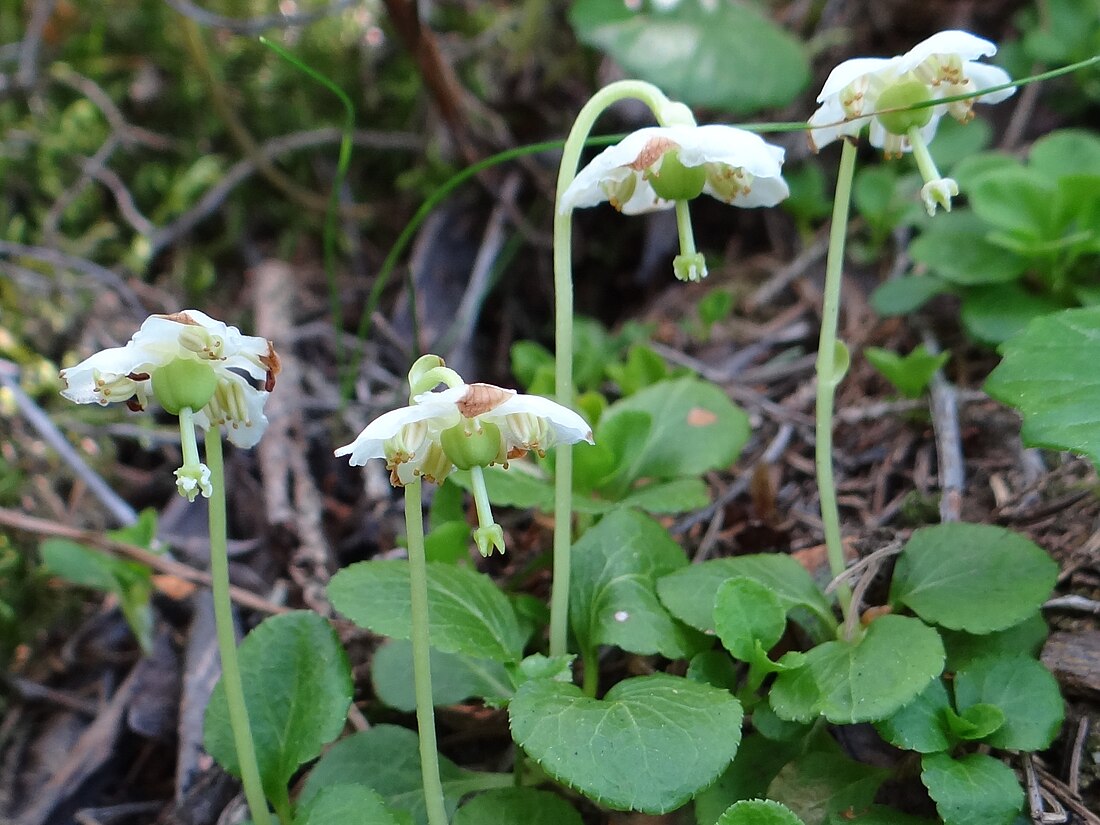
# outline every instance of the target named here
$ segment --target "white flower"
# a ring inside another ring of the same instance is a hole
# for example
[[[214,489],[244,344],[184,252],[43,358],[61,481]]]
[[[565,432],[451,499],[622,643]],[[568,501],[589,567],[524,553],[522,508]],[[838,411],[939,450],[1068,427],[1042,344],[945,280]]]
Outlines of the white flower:
[[[951,30],[938,33],[921,42],[904,55],[888,58],[856,58],[841,63],[830,73],[817,99],[822,104],[809,120],[811,142],[816,150],[843,136],[856,136],[870,121],[870,141],[873,146],[884,149],[889,156],[911,150],[907,137],[889,132],[879,118],[863,114],[876,111],[882,93],[900,82],[916,81],[923,86],[924,100],[932,100],[979,91],[1009,82],[1010,76],[1001,68],[978,62],[979,58],[991,56],[997,52],[995,44],[964,31]],[[1013,95],[1016,88],[1008,88],[975,98],[933,106],[928,121],[919,127],[921,136],[926,142],[932,139],[943,115],[948,113],[963,123],[970,119],[974,100],[984,103],[997,103]]]
[[[655,191],[652,180],[660,175],[662,164],[668,154],[674,152],[685,168],[703,167],[706,179],[700,190],[724,202],[744,207],[771,206],[786,198],[790,191],[780,174],[785,150],[767,143],[756,134],[730,126],[718,125],[693,126],[679,125],[667,127],[649,127],[633,132],[619,143],[604,150],[583,169],[561,196],[559,206],[562,213],[608,201],[617,209],[627,214],[636,214],[674,207],[674,201],[663,198]]]
[[[336,450],[335,456],[350,455],[350,463],[356,467],[373,458],[385,458],[394,486],[402,486],[419,477],[440,483],[457,463],[444,447],[445,433],[458,431],[473,436],[489,431],[493,440],[487,452],[492,456],[484,464],[501,463],[533,451],[541,455],[557,444],[592,440],[591,429],[581,416],[571,410],[540,396],[525,395],[488,384],[474,383],[416,395],[411,405],[384,414],[370,423],[353,442]],[[499,435],[487,429],[484,425],[495,427]]]
[[[102,350],[73,367],[61,371],[62,395],[75,403],[125,402],[133,411],[143,410],[152,395],[171,407],[164,399],[179,391],[186,403],[189,387],[171,387],[166,377],[157,385],[157,374],[167,376],[182,367],[186,376],[194,375],[202,405],[193,410],[195,420],[201,427],[224,426],[229,440],[240,447],[252,447],[259,439],[268,423],[262,409],[279,370],[279,360],[269,340],[241,334],[239,330],[194,309],[171,314],[150,316],[125,346]]]

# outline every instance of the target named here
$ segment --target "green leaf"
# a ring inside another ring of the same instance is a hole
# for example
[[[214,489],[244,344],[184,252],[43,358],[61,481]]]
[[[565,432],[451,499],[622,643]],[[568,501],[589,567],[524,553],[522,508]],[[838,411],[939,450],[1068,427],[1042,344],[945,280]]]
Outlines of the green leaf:
[[[811,727],[804,723],[780,719],[769,704],[762,702],[753,707],[751,720],[754,728],[763,736],[775,742],[791,742],[803,738],[811,731]]]
[[[770,800],[754,799],[737,802],[724,812],[717,821],[717,825],[804,825],[802,821],[788,808],[780,803]]]
[[[287,784],[300,765],[318,756],[323,746],[341,734],[352,695],[352,680],[347,657],[333,628],[324,618],[305,610],[269,617],[248,634],[238,648],[240,670],[262,783],[268,799],[285,795]],[[207,751],[230,773],[239,776],[237,753],[230,723],[223,682],[219,680],[210,697],[204,721],[204,744]]]
[[[711,502],[708,487],[702,478],[694,477],[647,484],[633,489],[617,504],[608,504],[605,511],[609,511],[614,507],[631,507],[657,515],[682,513],[703,508]],[[581,507],[575,507],[578,511],[592,512]]]
[[[469,557],[471,538],[471,526],[464,520],[439,523],[424,538],[425,556],[429,562],[439,562],[453,565]]]
[[[937,167],[949,171],[954,176],[953,167],[962,160],[973,157],[990,145],[993,135],[992,126],[984,119],[979,118],[965,124],[960,123],[952,118],[945,118],[940,124],[934,140],[929,143],[929,150]]]
[[[387,808],[385,802],[377,792],[363,785],[346,783],[334,785],[324,788],[311,798],[308,803],[300,806],[294,819],[294,825],[401,825],[399,818]]]
[[[931,754],[923,756],[921,779],[936,804],[938,813],[946,825],[1011,825],[1024,802],[1024,793],[1011,769],[991,756],[972,754],[956,760],[945,754]]]
[[[1023,655],[1036,658],[1049,633],[1049,629],[1040,612],[1036,612],[1022,622],[1004,630],[982,635],[950,630],[941,627],[940,633],[947,655],[946,670],[959,671],[976,659],[992,655]]]
[[[512,682],[503,666],[498,662],[485,659],[477,659],[432,649],[430,655],[433,705],[451,705],[472,697],[498,699],[510,697],[513,692]],[[407,712],[415,711],[416,704],[413,683],[411,642],[391,639],[383,643],[374,653],[371,659],[371,680],[378,698],[391,707]]]
[[[985,704],[996,706],[1004,713],[1004,723],[983,739],[992,746],[1008,750],[1035,751],[1048,747],[1060,729],[1064,716],[1064,707],[1057,682],[1050,672],[1038,661],[1021,656],[996,656],[977,660],[955,675],[955,696],[958,709],[965,719],[968,709]]]
[[[674,9],[633,11],[618,0],[578,0],[570,10],[569,20],[582,42],[608,52],[629,75],[653,82],[672,98],[693,106],[702,106],[740,113],[789,104],[809,80],[808,61],[802,45],[754,7],[737,1],[716,4],[680,3]]]
[[[795,756],[800,749],[800,744],[772,742],[758,734],[749,734],[743,740],[732,763],[713,784],[701,792],[694,801],[697,825],[714,825],[729,806],[738,801],[763,796],[771,782],[783,766]]]
[[[703,632],[714,632],[714,600],[720,586],[729,578],[746,577],[765,585],[775,593],[785,611],[817,638],[825,638],[836,625],[830,606],[806,570],[790,556],[779,554],[756,554],[729,558],[716,559],[693,565],[661,578],[656,585],[661,602],[675,617]]]
[[[727,468],[737,458],[749,435],[748,416],[732,403],[719,386],[690,377],[675,380],[662,381],[610,406],[604,414],[597,429],[597,443],[621,415],[642,413],[650,415],[652,425],[643,442],[629,453],[629,465],[620,467],[618,477],[621,484],[629,485],[641,478],[670,479],[685,476],[697,476],[709,470]]]
[[[446,652],[509,663],[520,660],[526,639],[510,602],[489,577],[465,568],[448,564],[428,563],[429,631],[433,647]],[[329,583],[328,594],[335,608],[360,626],[393,638],[409,639],[411,626],[410,585],[408,563],[402,560],[382,560],[356,563],[338,572]]]
[[[1027,444],[1075,451],[1089,457],[1096,466],[1100,467],[1100,383],[1095,367],[1100,359],[1100,307],[1067,310],[1034,321],[1021,336],[1002,347],[1003,360],[988,378],[984,388],[993,397],[1020,410],[1023,417],[1022,437]]]
[[[715,595],[714,621],[717,634],[725,647],[738,659],[748,662],[755,661],[758,657],[757,644],[766,652],[778,642],[786,627],[786,615],[778,596],[768,587],[750,578],[738,577],[723,582]]]
[[[378,792],[390,808],[410,814],[415,825],[428,825],[423,793],[418,738],[414,731],[391,725],[377,725],[367,730],[355,733],[332,746],[320,759],[310,773],[299,797],[299,805],[306,805],[326,788],[347,783],[364,784]],[[470,792],[496,787],[507,787],[513,783],[512,775],[479,773],[462,769],[445,757],[439,756],[439,764],[445,802],[449,814],[453,815],[460,799]]]
[[[944,656],[943,646],[936,631],[916,619],[887,614],[873,621],[862,636],[852,641],[838,640],[819,645],[806,653],[804,668],[779,673],[769,696],[772,707],[781,718],[798,721],[811,721],[814,716],[821,715],[831,722],[844,724],[885,719],[910,702],[942,671]]]
[[[899,748],[925,753],[944,751],[950,748],[952,744],[945,729],[945,713],[951,710],[951,704],[947,689],[941,679],[935,679],[910,702],[886,719],[875,723],[875,727],[884,739]]]
[[[147,654],[152,651],[154,618],[150,604],[153,589],[151,571],[144,565],[125,559],[120,559],[98,550],[81,545],[66,539],[50,538],[38,545],[43,566],[50,572],[73,584],[116,595],[122,612],[143,651]],[[139,521],[132,529],[141,530],[143,521]]]
[[[669,370],[665,360],[650,348],[641,344],[637,344],[631,347],[624,362],[608,364],[606,370],[609,377],[618,385],[622,395],[629,396],[667,377]]]
[[[968,334],[980,342],[996,345],[1005,343],[1026,330],[1030,323],[1058,311],[1064,307],[1048,296],[1029,292],[1017,283],[972,287],[964,289],[961,317]]]
[[[1003,726],[1005,719],[1004,713],[994,705],[980,703],[971,706],[961,715],[949,708],[943,713],[948,726],[954,735],[960,739],[967,741],[975,741],[985,739],[998,729]]]
[[[687,658],[710,644],[699,632],[677,622],[659,602],[655,588],[656,579],[688,565],[682,549],[658,523],[636,511],[621,509],[610,514],[583,535],[572,548],[573,568],[570,591],[570,622],[581,649],[592,650],[598,645],[614,645],[628,651],[645,655],[658,653],[669,658]]]
[[[928,267],[931,273],[950,283],[962,286],[973,286],[1004,283],[1017,280],[1027,268],[1028,261],[1015,253],[997,246],[984,238],[984,230],[970,221],[956,222],[950,226],[937,225],[914,240],[908,248],[913,260]]]
[[[915,399],[922,395],[935,373],[946,364],[950,357],[949,351],[933,356],[922,343],[905,356],[877,347],[866,347],[864,354],[869,363],[899,390],[904,396]]]
[[[1029,153],[1029,164],[1032,169],[1051,178],[1080,174],[1100,175],[1100,141],[1094,132],[1083,129],[1062,129],[1048,134],[1038,140],[1033,144]]]
[[[726,652],[721,650],[706,650],[692,657],[685,675],[687,679],[698,683],[705,684],[731,691],[735,689],[738,681],[737,669],[734,662]]]
[[[870,300],[873,309],[880,315],[889,317],[909,314],[922,306],[934,297],[950,290],[949,284],[939,278],[929,275],[908,275],[882,283],[873,291]]]
[[[1003,528],[981,524],[950,523],[917,529],[905,545],[896,565],[890,595],[890,603],[906,605],[927,621],[952,629],[981,634],[1012,627],[1035,613],[1052,590],[1057,576],[1057,566],[1043,550],[1023,536]]]
[[[1025,237],[1044,237],[1050,220],[1049,204],[1054,187],[1053,181],[1036,170],[1006,167],[1000,170],[992,171],[973,182],[967,192],[972,209],[982,220],[996,228],[1011,233],[1017,233]]]
[[[475,797],[461,807],[454,817],[452,825],[583,825],[579,813],[561,797],[552,793],[531,788],[516,787],[492,790]]]
[[[726,691],[663,674],[628,679],[615,685],[601,701],[583,695],[575,685],[556,682],[529,682],[521,687],[509,707],[513,738],[552,777],[610,808],[660,814],[676,809],[717,778],[733,758],[741,738],[742,706]]]
[[[824,825],[832,813],[849,811],[858,812],[870,806],[879,787],[889,774],[886,770],[869,766],[847,758],[835,744],[830,743],[825,749],[810,751],[784,766],[769,786],[767,795],[786,804],[808,825]]]

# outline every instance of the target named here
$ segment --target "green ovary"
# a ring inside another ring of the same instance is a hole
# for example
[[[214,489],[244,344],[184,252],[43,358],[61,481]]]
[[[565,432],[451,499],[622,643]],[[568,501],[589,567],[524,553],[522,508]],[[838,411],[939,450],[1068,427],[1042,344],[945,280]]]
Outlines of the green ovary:
[[[651,170],[646,171],[646,178],[658,196],[666,200],[690,200],[702,193],[706,178],[706,166],[686,166],[681,162],[678,150],[672,150],[665,153],[662,157],[659,169],[655,172]]]
[[[195,410],[201,410],[214,395],[218,381],[217,375],[208,363],[196,360],[176,359],[153,371],[151,376],[153,393],[165,410],[176,415],[185,407]]]
[[[468,423],[464,422],[441,432],[440,441],[444,451],[457,468],[466,470],[476,466],[483,467],[502,460],[503,444],[500,430],[497,426],[487,422],[476,422],[472,428],[468,429]]]
[[[880,110],[910,106],[930,100],[931,96],[926,85],[918,80],[902,80],[888,87],[880,94],[875,107]],[[930,122],[933,113],[931,107],[912,110],[891,112],[878,116],[879,121],[888,132],[897,135],[905,135],[911,127],[921,128]]]

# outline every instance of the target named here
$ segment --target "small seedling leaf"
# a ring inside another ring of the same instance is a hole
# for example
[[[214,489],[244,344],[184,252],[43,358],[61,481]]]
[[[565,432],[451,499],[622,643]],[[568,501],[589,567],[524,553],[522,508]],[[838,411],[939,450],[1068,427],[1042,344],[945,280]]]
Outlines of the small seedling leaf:
[[[937,370],[944,366],[951,356],[946,352],[934,356],[923,345],[919,345],[905,356],[877,347],[869,347],[864,350],[864,354],[869,363],[877,370],[906,397],[915,399],[922,395]]]
[[[945,713],[951,710],[950,698],[942,679],[935,679],[911,702],[907,704],[887,719],[875,723],[875,727],[884,739],[897,747],[922,753],[946,751],[952,743],[945,729]]]
[[[738,577],[724,581],[715,595],[714,621],[717,634],[726,648],[738,659],[748,662],[756,661],[758,657],[757,644],[766,651],[777,643],[786,628],[786,615],[778,596],[768,587],[750,578]]]
[[[664,674],[630,678],[615,685],[601,701],[585,696],[575,685],[556,682],[529,682],[521,687],[509,707],[513,738],[551,776],[609,808],[657,814],[675,810],[716,779],[734,757],[741,737],[742,710],[739,702],[726,691]]]
[[[726,810],[718,820],[716,825],[804,825],[803,821],[783,804],[771,800],[754,799],[739,801]]]

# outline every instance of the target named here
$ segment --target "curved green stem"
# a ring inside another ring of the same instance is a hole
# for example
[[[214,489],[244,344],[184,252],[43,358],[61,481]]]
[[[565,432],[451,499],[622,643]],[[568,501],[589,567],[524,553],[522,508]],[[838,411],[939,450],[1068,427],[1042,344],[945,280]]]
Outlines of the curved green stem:
[[[430,651],[428,601],[427,567],[424,543],[421,481],[417,479],[404,486],[405,513],[410,575],[411,637],[416,705],[422,780],[429,825],[447,825],[447,818],[439,769],[430,668]]]
[[[550,656],[565,655],[567,648],[572,509],[572,445],[557,446],[556,459],[553,565],[549,651]],[[564,406],[571,406],[573,399],[572,361],[573,357],[572,212],[556,205],[554,225],[555,351],[555,399]],[[586,141],[598,117],[613,103],[631,97],[641,100],[653,111],[659,122],[669,102],[667,97],[652,85],[641,81],[626,80],[610,84],[596,93],[579,112],[564,145],[557,182],[558,201],[575,177]]]
[[[206,433],[206,461],[210,470],[213,493],[209,502],[210,570],[217,639],[222,668],[222,679],[244,792],[255,825],[271,825],[271,819],[260,776],[239,667],[229,588],[226,509],[224,465],[220,432],[215,426]]]
[[[844,140],[836,187],[826,267],[823,305],[817,362],[816,431],[815,457],[822,518],[830,570],[834,578],[844,571],[845,565],[832,460],[832,439],[833,413],[836,387],[843,376],[843,370],[838,369],[838,345],[837,332],[840,296],[851,190],[856,158],[856,145],[848,140]],[[846,584],[836,589],[843,614],[846,620],[851,608],[851,592]]]

